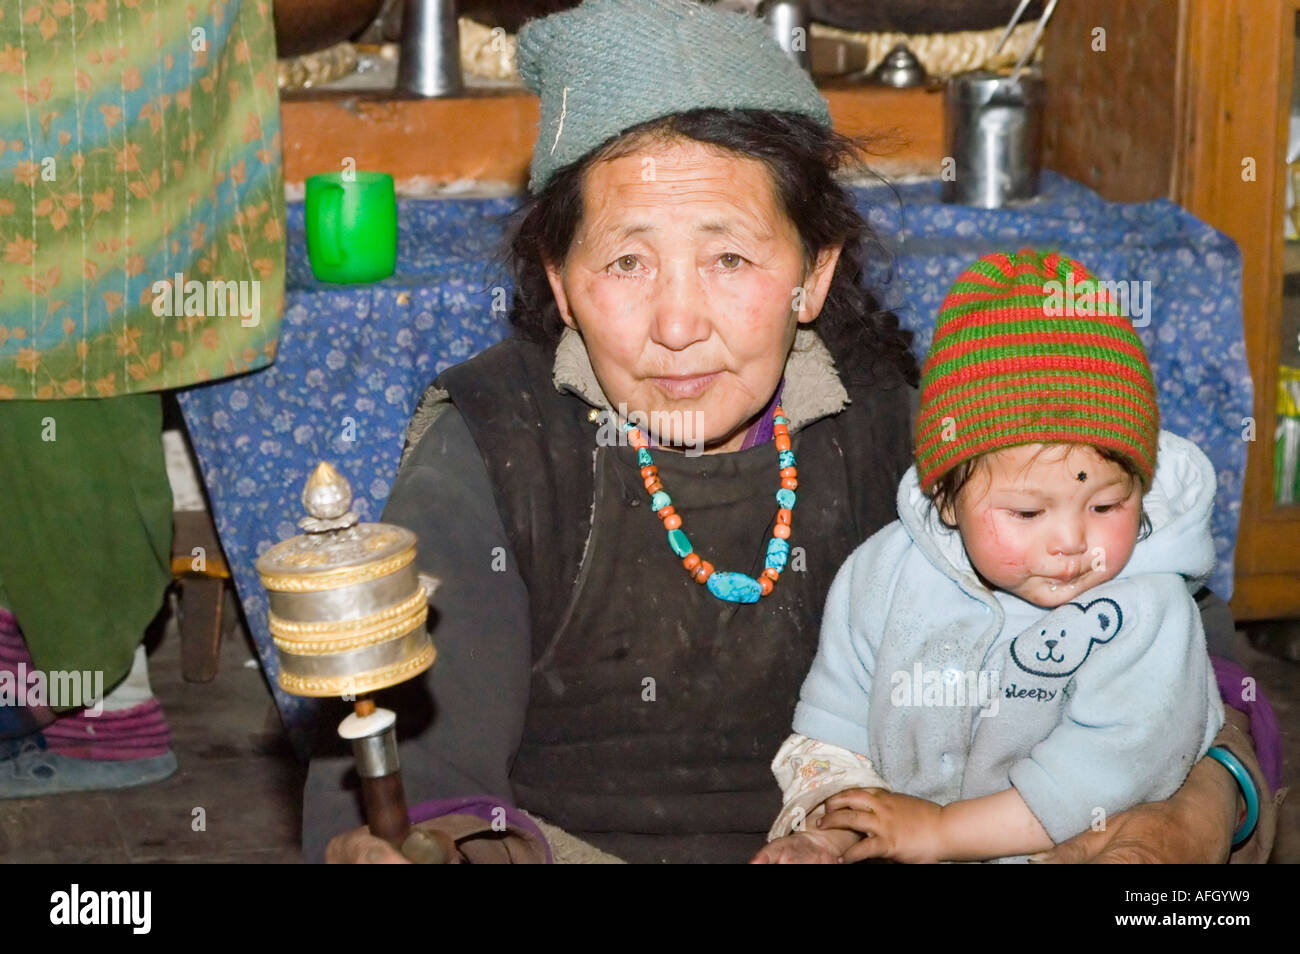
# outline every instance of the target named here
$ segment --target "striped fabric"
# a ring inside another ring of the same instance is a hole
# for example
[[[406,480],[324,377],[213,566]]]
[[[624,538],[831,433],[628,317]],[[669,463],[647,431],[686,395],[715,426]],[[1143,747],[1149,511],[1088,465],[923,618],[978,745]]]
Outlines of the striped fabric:
[[[275,358],[283,296],[285,232],[278,97],[271,0],[212,0],[202,3],[142,0],[22,0],[0,5],[0,401],[103,398],[184,386],[264,367]]]
[[[1111,449],[1128,457],[1149,481],[1154,473],[1159,419],[1153,379],[1142,344],[1112,296],[1082,264],[1058,254],[1024,250],[1014,254],[996,253],[980,258],[957,279],[940,309],[932,344],[923,369],[921,403],[915,429],[915,454],[920,484],[927,493],[942,475],[961,462],[995,450],[1031,443],[1076,443]]]
[[[84,709],[65,714],[42,730],[48,751],[72,758],[106,761],[121,761],[159,757],[167,754],[172,748],[170,731],[159,700],[151,698],[130,708],[103,712],[96,714]]]
[[[4,608],[0,606],[0,679],[16,686],[19,675],[36,669],[29,654],[15,617]],[[0,708],[0,740],[28,735],[37,731],[54,720],[55,714],[45,706],[18,706],[5,699]]]
[[[120,761],[163,756],[171,750],[170,730],[159,700],[152,697],[134,705],[111,707],[112,699],[100,710],[81,709],[58,714],[45,705],[18,703],[15,698],[6,698],[0,709],[0,741],[41,731],[47,750],[72,758],[106,761]],[[0,608],[0,672],[7,673],[11,688],[21,679],[30,687],[37,668],[29,654],[16,620],[7,610]]]

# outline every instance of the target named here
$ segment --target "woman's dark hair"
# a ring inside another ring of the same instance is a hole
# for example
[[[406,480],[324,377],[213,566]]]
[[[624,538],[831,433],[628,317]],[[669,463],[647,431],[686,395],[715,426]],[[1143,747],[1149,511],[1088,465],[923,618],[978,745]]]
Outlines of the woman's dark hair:
[[[942,514],[945,509],[955,509],[959,495],[973,477],[984,465],[985,454],[963,460],[951,468],[935,481],[929,493],[929,501],[943,525],[951,529],[957,529],[956,525],[947,521]],[[1144,494],[1149,488],[1147,478],[1129,456],[1109,448],[1089,445],[1102,458],[1119,466],[1130,479],[1130,490],[1135,486]],[[1138,539],[1145,539],[1152,532],[1152,523],[1143,507],[1140,511],[1139,534]],[[1044,445],[1037,453],[1041,454],[1052,447],[1062,445]]]
[[[709,144],[765,163],[781,206],[801,236],[806,270],[821,250],[839,244],[843,246],[823,308],[811,327],[815,328],[840,363],[864,370],[881,359],[894,366],[913,387],[919,382],[919,369],[910,348],[911,332],[901,329],[895,315],[882,309],[863,283],[870,252],[884,253],[883,244],[858,211],[848,190],[835,177],[842,168],[871,174],[859,158],[868,142],[837,133],[800,114],[751,110],[704,109],[675,114],[635,126],[557,172],[539,196],[529,195],[515,215],[520,219],[510,234],[508,251],[515,289],[509,320],[519,334],[535,341],[554,346],[565,328],[546,277],[545,262],[563,262],[583,214],[582,185],[586,170],[595,163],[628,155],[647,142],[687,139]]]

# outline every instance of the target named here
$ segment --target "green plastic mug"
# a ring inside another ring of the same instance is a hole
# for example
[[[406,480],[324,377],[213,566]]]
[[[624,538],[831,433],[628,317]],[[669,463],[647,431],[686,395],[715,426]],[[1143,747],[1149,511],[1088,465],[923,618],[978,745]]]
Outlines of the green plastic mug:
[[[305,222],[308,255],[313,274],[318,280],[337,283],[355,283],[379,281],[395,271],[397,235],[394,181],[390,174],[379,172],[354,171],[315,175],[306,179]]]

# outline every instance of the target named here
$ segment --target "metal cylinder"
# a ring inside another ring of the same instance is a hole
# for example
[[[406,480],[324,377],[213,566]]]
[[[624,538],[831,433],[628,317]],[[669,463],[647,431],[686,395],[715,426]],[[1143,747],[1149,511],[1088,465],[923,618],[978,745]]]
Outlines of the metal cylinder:
[[[350,714],[340,723],[338,731],[341,737],[351,742],[360,778],[374,778],[396,773],[400,768],[395,732],[396,716],[391,710],[375,707],[372,700],[363,700],[357,703],[357,710]]]
[[[459,35],[455,0],[406,0],[402,25],[401,48],[397,84],[398,89],[424,97],[453,96],[464,90],[460,62]]]
[[[806,71],[811,70],[810,41],[810,16],[806,0],[766,0],[757,7],[757,15],[763,19],[776,42],[787,55]]]
[[[401,769],[395,733],[391,727],[375,735],[351,739],[358,775],[362,778],[377,778],[397,773]]]
[[[1011,203],[1031,199],[1038,194],[1041,157],[1043,83],[1040,76],[1025,71],[1013,82],[1008,77],[986,72],[959,74],[949,79],[945,94],[945,133],[947,157],[953,160],[952,175],[943,174],[941,197],[944,202],[996,209]]]
[[[369,705],[368,710],[359,703],[356,711],[345,718],[339,727],[339,735],[351,742],[358,774],[360,778],[367,821],[372,833],[399,849],[409,830],[408,815],[400,772],[400,763],[395,731],[396,716],[392,711]]]

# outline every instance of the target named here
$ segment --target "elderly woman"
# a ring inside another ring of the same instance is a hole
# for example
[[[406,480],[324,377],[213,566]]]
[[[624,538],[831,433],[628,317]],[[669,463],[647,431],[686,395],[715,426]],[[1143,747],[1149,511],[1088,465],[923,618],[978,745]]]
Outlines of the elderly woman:
[[[894,490],[910,462],[910,412],[918,372],[906,335],[862,288],[864,248],[872,236],[835,174],[855,159],[854,143],[831,131],[826,102],[753,20],[676,0],[590,0],[580,8],[532,22],[519,34],[519,70],[543,104],[529,193],[511,245],[516,283],[511,338],[439,376],[419,404],[384,518],[418,532],[420,569],[442,579],[435,636],[440,656],[424,682],[396,706],[416,724],[401,727],[403,772],[411,800],[440,799],[417,816],[473,817],[540,842],[527,812],[561,829],[544,828],[550,842],[571,837],[627,861],[746,861],[756,853],[781,802],[769,765],[787,733],[798,690],[815,652],[823,603],[835,570],[856,545],[894,518]],[[1081,857],[1125,848],[1137,857],[1223,860],[1236,817],[1237,790],[1227,771],[1207,762],[1172,801],[1114,817],[1107,832],[1073,846]],[[401,856],[361,828],[346,755],[321,756],[312,762],[305,798],[304,845],[309,859],[397,861]],[[1226,742],[1250,760],[1249,743]]]

